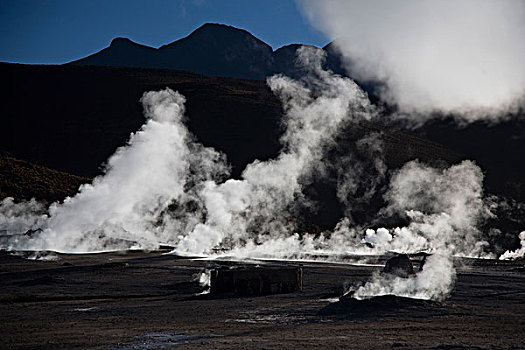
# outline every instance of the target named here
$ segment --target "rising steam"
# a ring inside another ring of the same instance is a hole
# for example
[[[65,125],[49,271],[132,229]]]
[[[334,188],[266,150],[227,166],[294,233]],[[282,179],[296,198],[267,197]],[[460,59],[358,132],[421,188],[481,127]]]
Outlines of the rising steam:
[[[378,295],[394,294],[400,296],[439,300],[445,298],[451,291],[455,278],[455,270],[453,266],[453,256],[486,257],[494,256],[484,251],[490,245],[482,239],[482,233],[479,229],[481,223],[493,215],[483,199],[482,192],[482,181],[483,177],[480,168],[468,160],[444,170],[435,169],[414,161],[406,164],[391,179],[389,190],[386,195],[389,204],[383,211],[382,215],[404,215],[410,223],[406,226],[392,229],[380,228],[376,230],[367,230],[364,240],[383,250],[410,253],[425,251],[432,253],[421,271],[415,276],[404,278],[387,274],[377,274],[363,286],[354,291],[353,297],[360,299]]]
[[[353,297],[357,299],[365,299],[382,295],[393,295],[420,299],[433,300],[442,300],[448,296],[453,287],[455,279],[455,271],[451,257],[448,255],[439,252],[429,257],[422,271],[416,275],[406,278],[388,274],[381,274],[377,273],[373,275],[372,279],[353,293]]]
[[[313,166],[322,160],[322,144],[333,138],[344,120],[360,120],[373,118],[373,110],[366,96],[352,80],[334,75],[320,69],[324,55],[322,50],[303,48],[298,52],[301,62],[306,62],[311,74],[309,81],[298,82],[283,76],[273,76],[268,81],[269,86],[281,99],[284,105],[286,130],[281,141],[284,148],[276,159],[263,162],[256,161],[248,165],[242,175],[242,180],[229,180],[221,184],[206,182],[200,196],[204,199],[207,216],[206,221],[198,224],[178,245],[178,250],[193,253],[207,253],[219,243],[226,243],[232,247],[239,247],[242,243],[251,242],[263,243],[269,239],[288,237],[294,229],[290,215],[296,202],[301,199],[302,180],[311,172]]]
[[[507,113],[515,113],[524,103],[525,85],[525,3],[521,1],[505,0],[403,0],[399,1],[379,0],[330,0],[326,1],[298,0],[300,7],[313,25],[335,40],[336,46],[342,54],[349,74],[362,81],[379,81],[384,85],[379,94],[384,100],[396,105],[410,118],[416,118],[418,122],[430,117],[430,112],[455,113],[462,121],[493,120],[507,117]]]
[[[239,258],[298,258],[317,253],[383,254],[392,251],[407,253],[425,251],[432,254],[422,272],[414,277],[403,279],[378,275],[353,293],[357,299],[382,294],[391,294],[429,299],[442,299],[450,292],[454,281],[453,255],[491,257],[489,243],[484,240],[479,226],[494,215],[485,201],[482,190],[483,174],[473,162],[466,161],[448,168],[433,168],[416,161],[409,162],[393,174],[388,174],[382,158],[381,135],[375,133],[359,138],[354,149],[374,160],[364,165],[357,156],[348,154],[331,165],[326,164],[325,150],[331,147],[342,127],[377,118],[378,114],[365,93],[351,80],[321,69],[324,57],[323,50],[303,48],[298,51],[298,61],[309,69],[309,75],[298,81],[281,75],[268,78],[268,85],[283,102],[285,131],[281,139],[282,149],[275,159],[264,161],[256,160],[247,166],[239,180],[228,179],[229,171],[224,155],[197,142],[184,125],[184,96],[169,89],[145,93],[142,99],[147,120],[138,132],[131,135],[127,145],[120,148],[108,161],[103,175],[82,186],[76,196],[46,208],[35,201],[15,203],[9,197],[0,203],[0,230],[8,233],[1,235],[0,245],[3,249],[70,252],[89,252],[136,248],[155,249],[161,244],[171,244],[178,254],[203,255],[232,255]],[[331,167],[337,178],[337,196],[348,214],[354,206],[367,202],[384,182],[386,205],[369,225],[359,226],[348,216],[342,218],[333,231],[319,233],[297,232],[297,219],[301,208],[316,206],[303,190],[315,176],[322,176]],[[393,219],[407,224],[386,226]],[[522,249],[504,256],[522,255]],[[365,190],[357,194],[362,186]]]
[[[503,254],[500,256],[500,260],[504,260],[523,259],[525,258],[525,231],[524,231],[519,234],[520,242],[520,248],[519,248],[514,251],[507,251]]]
[[[87,252],[131,248],[152,249],[163,243],[176,246],[177,252],[187,254],[209,254],[215,249],[225,250],[284,237],[289,237],[295,226],[294,209],[303,200],[302,183],[322,157],[322,145],[334,137],[343,121],[369,119],[374,116],[374,111],[365,93],[351,80],[322,70],[323,50],[299,49],[299,59],[310,68],[310,76],[303,81],[295,81],[282,75],[269,78],[268,84],[284,103],[286,129],[282,139],[283,150],[275,160],[255,161],[244,170],[241,180],[223,180],[228,171],[222,155],[197,143],[184,125],[184,97],[168,89],[144,94],[142,100],[148,120],[136,134],[131,135],[128,145],[119,149],[109,160],[104,175],[96,178],[92,184],[84,185],[76,196],[66,199],[63,204],[53,203],[45,217],[32,215],[20,219],[18,214],[24,210],[15,208],[11,200],[4,201],[2,216],[2,228],[13,233],[22,233],[26,230],[37,227],[43,229],[42,233],[34,237],[20,235],[8,242],[11,249],[50,250],[65,252]]]
[[[55,203],[50,206],[47,216],[31,215],[25,218],[25,228],[20,230],[18,208],[24,204],[9,206],[10,200],[4,200],[2,210],[2,218],[7,230],[16,233],[22,233],[28,229],[40,228],[44,231],[35,237],[19,236],[9,244],[15,249],[38,250],[52,250],[62,252],[89,252],[131,248],[135,246],[145,249],[158,247],[159,242],[171,239],[158,223],[166,207],[174,200],[182,196],[186,183],[190,177],[190,157],[203,157],[203,153],[213,159],[217,158],[216,152],[190,152],[190,137],[183,121],[185,97],[176,92],[167,89],[162,91],[145,93],[142,100],[147,121],[137,133],[131,135],[127,145],[118,149],[109,159],[103,175],[94,179],[92,184],[83,185],[76,196],[66,199],[63,204]],[[25,210],[26,214],[34,213],[35,202],[30,202]]]

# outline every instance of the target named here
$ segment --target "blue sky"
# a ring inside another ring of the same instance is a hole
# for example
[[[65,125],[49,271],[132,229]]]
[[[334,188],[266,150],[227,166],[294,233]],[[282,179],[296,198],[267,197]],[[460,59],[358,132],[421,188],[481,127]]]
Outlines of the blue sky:
[[[0,0],[0,61],[6,62],[51,64],[68,62],[88,55],[108,46],[114,36],[127,37],[139,43],[155,47],[171,42],[187,35],[202,24],[208,22],[227,24],[247,30],[276,49],[290,43],[300,43],[323,46],[330,41],[310,26],[302,16],[293,0],[92,0],[88,1],[72,0]]]

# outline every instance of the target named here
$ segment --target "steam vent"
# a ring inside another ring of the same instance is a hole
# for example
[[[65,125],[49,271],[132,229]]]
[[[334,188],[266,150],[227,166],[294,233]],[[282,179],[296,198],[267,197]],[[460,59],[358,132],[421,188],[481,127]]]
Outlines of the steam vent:
[[[250,296],[289,293],[298,291],[302,291],[303,281],[301,267],[279,266],[238,266],[234,267],[220,267],[210,271],[210,294],[232,294],[240,296]]]

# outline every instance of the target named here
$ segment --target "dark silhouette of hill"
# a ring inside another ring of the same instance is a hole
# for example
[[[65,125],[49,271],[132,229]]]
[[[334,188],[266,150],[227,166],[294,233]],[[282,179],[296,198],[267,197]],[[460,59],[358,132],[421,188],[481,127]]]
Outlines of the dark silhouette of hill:
[[[481,122],[473,123],[459,128],[454,121],[449,119],[431,121],[415,132],[421,137],[438,142],[465,155],[468,159],[474,159],[481,166],[485,173],[485,184],[490,192],[515,198],[521,202],[525,202],[525,113],[506,121],[491,125]]]
[[[89,56],[74,63],[83,64],[87,62],[92,65],[120,66],[137,67],[148,67],[154,59],[156,53],[156,49],[143,45],[138,44],[127,38],[116,37],[118,38],[113,39],[109,47],[104,49],[99,52]]]
[[[150,47],[136,43],[127,38],[116,37],[107,48],[81,59],[68,63],[72,65],[90,65],[124,67],[157,68],[181,70],[200,74],[225,77],[232,77],[262,80],[269,76],[280,73],[296,78],[303,76],[306,71],[295,64],[298,49],[305,45],[297,44],[286,45],[274,51],[271,47],[245,30],[222,24],[206,23],[194,31],[188,36],[157,48]],[[342,75],[349,75],[345,69],[340,55],[334,44],[330,43],[323,48],[326,54],[326,61],[323,67]],[[365,89],[373,88],[373,84],[361,84]]]
[[[181,70],[200,74],[225,77],[232,77],[262,80],[269,76],[280,73],[296,78],[303,76],[306,71],[295,64],[297,49],[305,45],[293,44],[284,46],[274,51],[271,47],[245,30],[222,24],[206,23],[185,37],[158,48],[154,48],[136,43],[127,38],[115,38],[107,48],[81,59],[68,63],[74,65],[90,65],[124,67],[157,68]],[[339,74],[349,76],[354,75],[345,70],[341,56],[334,44],[330,43],[323,48],[326,54],[326,61],[323,67]],[[374,93],[377,83],[369,82],[360,82],[361,86],[370,93]]]
[[[247,31],[224,25],[207,23],[200,27],[186,37],[156,49],[135,43],[125,38],[115,38],[109,47],[87,57],[71,63],[77,65],[95,65],[176,69],[208,75],[259,79],[263,79],[272,71],[273,61],[273,51],[271,47],[262,41],[256,38]]]
[[[89,178],[77,176],[51,169],[23,160],[15,158],[4,152],[0,156],[0,199],[7,197],[12,197],[16,200],[29,200],[32,198],[49,202],[59,201],[68,196],[73,196],[78,190],[80,185],[86,183],[91,182]]]

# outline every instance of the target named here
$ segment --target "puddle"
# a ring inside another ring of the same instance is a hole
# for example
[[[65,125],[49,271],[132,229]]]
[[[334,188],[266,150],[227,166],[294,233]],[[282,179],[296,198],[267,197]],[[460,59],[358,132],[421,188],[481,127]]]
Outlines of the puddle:
[[[192,335],[179,333],[159,332],[153,332],[140,335],[136,337],[136,341],[121,344],[111,349],[116,350],[141,350],[160,349],[164,349],[179,345],[196,344],[202,344],[212,342],[223,335]]]
[[[260,324],[273,324],[277,323],[282,324],[304,324],[309,323],[310,320],[306,317],[302,316],[296,316],[290,315],[286,316],[278,315],[245,315],[245,318],[230,319],[224,320],[227,322],[243,323]]]
[[[90,307],[86,308],[76,308],[71,311],[78,312],[87,312],[99,310],[99,307]]]
[[[233,319],[226,319],[225,322],[237,323],[260,324],[278,324],[295,325],[317,323],[329,323],[333,322],[333,320],[318,318],[312,319],[314,318],[303,316],[298,316],[264,315],[258,315],[250,317]]]
[[[325,302],[332,303],[336,303],[340,301],[340,298],[338,297],[333,297],[335,298],[330,298],[320,299],[320,301]]]

